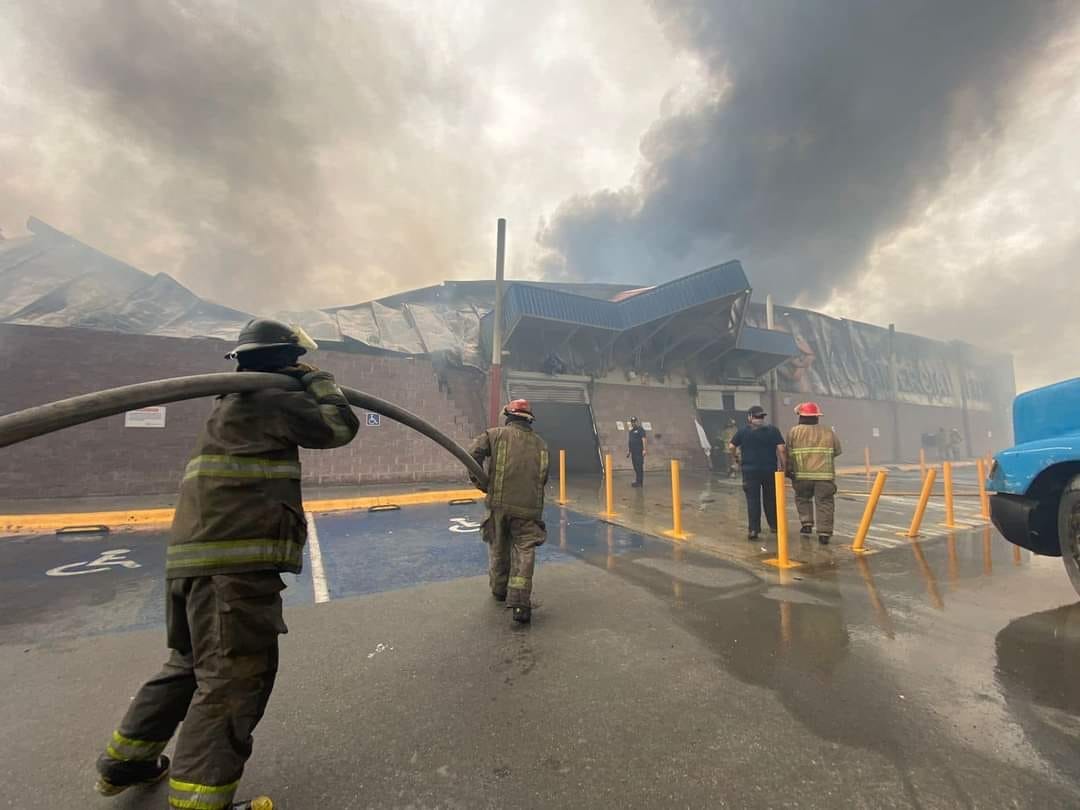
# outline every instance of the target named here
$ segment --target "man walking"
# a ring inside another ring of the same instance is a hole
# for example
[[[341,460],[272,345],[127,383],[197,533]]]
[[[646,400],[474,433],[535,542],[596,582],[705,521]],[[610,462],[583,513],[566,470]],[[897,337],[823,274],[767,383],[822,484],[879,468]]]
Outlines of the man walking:
[[[504,408],[505,426],[488,429],[475,440],[470,450],[471,455],[481,465],[488,459],[487,515],[482,528],[484,541],[488,544],[490,588],[495,599],[513,608],[513,621],[527,625],[531,620],[531,594],[535,560],[535,549],[546,541],[546,527],[543,519],[544,489],[548,479],[549,455],[546,442],[532,430],[533,414],[528,400],[516,399]]]
[[[628,435],[628,456],[632,461],[636,481],[631,485],[636,488],[643,486],[644,462],[647,451],[647,444],[646,431],[639,423],[638,419],[635,415],[630,421],[631,428]]]
[[[275,320],[251,320],[240,333],[239,346],[227,356],[238,361],[238,371],[279,372],[301,380],[305,392],[274,389],[225,395],[217,400],[184,473],[167,552],[166,628],[170,656],[162,671],[140,688],[98,762],[97,792],[108,796],[170,776],[168,803],[173,808],[273,810],[269,797],[234,803],[234,794],[252,749],[252,733],[267,707],[278,667],[278,635],[288,631],[282,618],[282,572],[300,573],[307,530],[303,509],[298,447],[327,449],[350,443],[360,424],[331,374],[296,362],[315,345],[305,334]],[[172,765],[162,753],[182,720]]]
[[[789,431],[787,442],[789,461],[788,471],[793,481],[795,501],[801,524],[801,534],[808,535],[813,533],[816,516],[819,543],[827,546],[833,533],[836,488],[834,459],[841,454],[841,445],[833,430],[819,424],[822,411],[816,403],[806,402],[798,405],[794,410],[800,422]]]
[[[766,412],[761,406],[752,406],[747,413],[748,424],[736,432],[729,445],[730,451],[738,457],[741,464],[743,487],[747,503],[748,519],[748,540],[758,539],[761,529],[761,511],[764,506],[766,518],[772,532],[776,533],[775,473],[786,468],[785,440],[777,427],[765,423]]]

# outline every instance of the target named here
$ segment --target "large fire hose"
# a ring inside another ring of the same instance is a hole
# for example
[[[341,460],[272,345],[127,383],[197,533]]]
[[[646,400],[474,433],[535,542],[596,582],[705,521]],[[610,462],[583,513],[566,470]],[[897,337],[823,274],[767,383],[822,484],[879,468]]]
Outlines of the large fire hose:
[[[206,374],[153,381],[100,391],[33,407],[0,417],[0,448],[77,425],[140,408],[205,397],[275,388],[297,391],[304,390],[298,379],[282,374],[249,372],[237,373]],[[433,440],[454,455],[465,467],[472,478],[486,489],[487,477],[481,466],[455,441],[422,418],[392,403],[358,390],[342,387],[342,391],[351,405],[377,413],[402,424]]]

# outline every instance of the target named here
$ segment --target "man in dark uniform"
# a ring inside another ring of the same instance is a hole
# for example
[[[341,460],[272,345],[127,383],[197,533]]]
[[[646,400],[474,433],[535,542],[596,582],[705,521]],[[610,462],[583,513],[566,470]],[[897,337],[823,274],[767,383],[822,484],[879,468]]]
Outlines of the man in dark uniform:
[[[766,518],[772,532],[776,533],[775,473],[786,469],[787,462],[784,438],[777,427],[765,423],[766,412],[759,406],[752,406],[748,412],[748,424],[740,429],[731,440],[730,449],[740,457],[743,485],[748,510],[748,540],[757,540],[761,530],[761,513],[764,506]]]
[[[647,452],[647,444],[646,431],[639,423],[638,419],[635,415],[630,421],[631,428],[628,435],[628,456],[632,461],[636,481],[631,485],[636,488],[643,486],[644,463]]]
[[[273,810],[269,797],[234,803],[234,794],[252,749],[252,733],[267,706],[278,667],[278,635],[287,632],[282,616],[282,572],[300,573],[307,530],[303,508],[298,447],[327,449],[350,443],[360,424],[331,374],[296,362],[314,343],[302,332],[277,321],[257,319],[243,327],[237,348],[227,357],[236,359],[239,371],[282,372],[302,381],[305,392],[275,389],[225,395],[217,400],[184,473],[167,552],[166,624],[170,656],[162,671],[140,689],[98,761],[97,792],[111,797],[132,786],[154,783],[169,773],[169,805],[174,808]],[[172,765],[162,752],[182,720]]]
[[[546,541],[546,527],[543,518],[544,498],[549,468],[549,455],[546,443],[532,429],[533,414],[528,400],[516,399],[504,408],[505,426],[488,429],[475,440],[470,450],[471,455],[482,466],[488,458],[487,515],[483,525],[483,539],[489,546],[489,583],[494,597],[513,609],[513,621],[527,625],[531,620],[531,594],[535,561],[535,549]]]

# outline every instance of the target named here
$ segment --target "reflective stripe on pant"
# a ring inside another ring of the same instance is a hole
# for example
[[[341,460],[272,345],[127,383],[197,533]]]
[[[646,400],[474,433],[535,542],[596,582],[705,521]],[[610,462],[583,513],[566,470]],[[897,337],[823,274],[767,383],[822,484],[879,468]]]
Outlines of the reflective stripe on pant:
[[[529,607],[535,563],[535,549],[546,541],[546,528],[543,521],[513,517],[497,510],[488,514],[483,526],[483,538],[488,545],[489,563],[489,581],[492,592],[496,594],[506,593],[508,606]]]
[[[775,481],[773,472],[760,472],[743,468],[743,487],[747,504],[749,532],[761,532],[761,512],[764,507],[767,522],[770,527],[775,530],[776,515],[775,496]]]
[[[276,571],[169,580],[167,595],[167,633],[170,656],[161,672],[141,687],[97,767],[103,776],[115,784],[124,784],[125,754],[138,751],[145,740],[162,749],[183,720],[171,768],[170,807],[212,810],[229,806],[252,747],[251,733],[261,718],[271,693],[278,665],[277,635],[287,631],[283,622],[280,591],[285,587]]]
[[[835,499],[837,488],[833,481],[808,480],[795,480],[793,484],[796,506],[802,526],[815,526],[815,509],[816,511],[816,525],[818,534],[832,536],[834,525]]]

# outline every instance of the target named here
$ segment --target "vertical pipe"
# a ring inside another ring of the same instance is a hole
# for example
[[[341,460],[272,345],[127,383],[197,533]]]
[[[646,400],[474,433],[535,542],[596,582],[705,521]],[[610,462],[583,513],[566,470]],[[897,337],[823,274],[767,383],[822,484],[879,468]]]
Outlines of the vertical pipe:
[[[672,535],[677,538],[683,537],[681,513],[681,489],[680,464],[677,459],[671,459],[671,466],[672,515],[673,523]]]
[[[559,492],[559,504],[564,506],[567,502],[566,464],[566,450],[561,448],[559,460],[559,473],[560,477]]]
[[[917,537],[932,491],[934,482],[936,477],[936,469],[931,467],[928,471],[925,477],[917,508],[912,520],[907,536],[913,539]]]
[[[886,483],[887,473],[883,470],[878,472],[859,527],[851,548],[857,552],[863,551],[866,538],[880,497]]]
[[[986,486],[986,469],[984,459],[977,459],[977,471],[979,487],[980,507],[980,515],[985,520],[990,520],[990,508],[989,497]]]
[[[787,526],[785,477],[784,472],[778,471],[775,474],[775,485],[776,493],[775,498],[778,553],[778,565],[782,568],[790,567],[790,563],[788,543],[788,526]]]
[[[895,345],[896,324],[889,324],[888,331],[888,355],[889,399],[891,407],[892,425],[892,453],[894,462],[899,463],[903,461],[902,452],[898,390],[898,376]]]
[[[767,379],[770,396],[769,408],[774,424],[777,419],[779,404],[778,381],[778,372],[774,369],[769,372]],[[767,294],[765,303],[766,315],[766,325],[767,329],[771,330],[775,328],[775,322],[773,298],[771,294]]]
[[[949,528],[956,528],[953,497],[953,483],[951,462],[947,461],[943,463],[944,494],[946,513],[945,527]]]
[[[490,383],[491,387],[490,398],[490,425],[498,425],[502,383],[503,317],[503,301],[506,223],[504,217],[497,220],[497,244],[495,290],[495,305],[493,319],[493,333]]]
[[[614,516],[613,479],[613,459],[611,453],[605,455],[605,497],[606,509],[605,514],[608,516]]]

